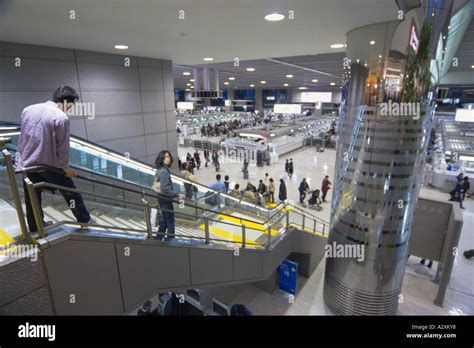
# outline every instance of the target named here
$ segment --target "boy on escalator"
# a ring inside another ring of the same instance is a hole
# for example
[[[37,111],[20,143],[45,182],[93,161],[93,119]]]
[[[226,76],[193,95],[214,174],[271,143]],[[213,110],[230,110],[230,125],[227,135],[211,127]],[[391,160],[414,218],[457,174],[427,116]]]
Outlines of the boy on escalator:
[[[52,168],[35,172],[29,172],[25,175],[33,183],[45,182],[69,188],[77,189],[71,178],[76,176],[76,172],[69,167],[70,135],[70,125],[69,118],[66,112],[71,109],[79,98],[77,92],[69,86],[61,86],[53,94],[53,100],[29,106],[24,109],[21,116],[21,131],[18,143],[16,162],[17,169],[21,169],[36,166],[44,166]],[[95,222],[86,208],[81,193],[61,190],[60,191],[78,222],[90,224]],[[24,183],[26,209],[28,226],[31,232],[36,232],[38,228],[34,216],[30,198],[27,192],[26,184]],[[41,208],[41,189],[37,189],[37,196]],[[41,211],[42,218],[44,218],[43,210]]]

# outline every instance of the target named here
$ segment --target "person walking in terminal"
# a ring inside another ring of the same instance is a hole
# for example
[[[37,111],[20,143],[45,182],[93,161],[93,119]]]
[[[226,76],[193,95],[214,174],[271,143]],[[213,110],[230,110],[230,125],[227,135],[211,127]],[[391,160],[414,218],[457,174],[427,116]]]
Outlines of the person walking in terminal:
[[[290,160],[286,159],[285,166],[285,171],[289,176],[289,161]]]
[[[168,241],[174,238],[175,234],[175,218],[174,214],[173,201],[186,198],[185,196],[175,191],[174,191],[170,173],[170,168],[173,162],[173,158],[170,152],[166,150],[162,150],[158,155],[155,162],[157,169],[155,177],[155,181],[152,188],[158,195],[158,201],[160,206],[159,227],[156,239],[161,240]]]
[[[288,175],[291,180],[291,178],[294,172],[294,166],[293,161],[291,158],[288,166]]]
[[[230,188],[230,181],[229,181],[230,179],[228,175],[225,175],[224,180],[224,184],[226,188],[226,189],[225,193],[229,192]]]
[[[465,176],[463,180],[463,187],[462,196],[462,200],[464,200],[467,192],[469,191],[470,187],[469,177]]]
[[[279,193],[279,197],[280,201],[285,202],[287,198],[287,193],[286,186],[285,182],[283,178],[280,179]]]
[[[305,178],[304,177],[299,186],[300,199],[300,203],[303,204],[304,204],[304,200],[306,196],[306,192],[309,191],[309,186]]]
[[[326,202],[326,198],[325,200],[328,190],[329,192],[330,186],[333,184],[329,181],[329,177],[330,176],[326,175],[322,182],[322,190],[321,188],[322,194],[322,198],[323,202]]]
[[[221,181],[221,176],[222,175],[218,174],[216,176],[216,181],[208,187],[210,188],[217,191],[224,193],[228,192],[227,191],[225,184]]]
[[[269,184],[268,189],[269,193],[270,203],[275,203],[275,197],[274,199],[275,190],[275,186],[273,178],[270,178],[269,180]]]
[[[16,159],[16,168],[20,169],[35,166],[47,166],[59,170],[59,172],[51,170],[27,173],[27,177],[34,183],[43,182],[62,186],[73,189],[77,189],[71,178],[76,176],[76,172],[69,167],[70,143],[70,123],[67,112],[79,98],[77,92],[69,86],[61,86],[54,92],[52,101],[29,106],[24,109],[21,116],[21,131],[18,144]],[[60,191],[78,222],[91,224],[95,222],[86,208],[81,193],[66,191]],[[25,194],[25,200],[28,225],[31,232],[36,232],[38,228],[34,217],[29,195]],[[38,199],[41,208],[41,190],[37,190]],[[27,192],[26,186],[24,182],[25,193]],[[41,210],[42,217],[44,218],[43,210]]]
[[[201,160],[200,155],[197,149],[193,155],[193,157],[194,157],[197,168],[199,171],[201,164]]]

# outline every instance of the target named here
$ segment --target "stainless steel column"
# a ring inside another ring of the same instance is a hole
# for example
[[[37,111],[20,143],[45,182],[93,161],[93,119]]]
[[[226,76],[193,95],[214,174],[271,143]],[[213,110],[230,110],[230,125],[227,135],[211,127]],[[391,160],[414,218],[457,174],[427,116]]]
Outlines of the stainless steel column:
[[[394,64],[407,60],[406,51],[402,47],[408,47],[412,20],[416,17],[422,23],[432,9],[416,9],[406,21],[381,23],[360,28],[351,32],[346,41],[348,45],[347,52],[353,63],[358,59],[371,70],[372,84],[377,84],[378,91],[376,95],[364,95],[366,84],[366,72],[360,64],[352,64],[351,79],[345,112],[341,120],[342,124],[337,151],[336,179],[334,185],[330,231],[327,243],[334,253],[326,258],[324,293],[324,301],[334,313],[345,315],[395,315],[397,311],[404,273],[413,214],[419,191],[421,174],[426,153],[433,114],[429,106],[420,99],[420,115],[388,115],[381,111],[381,102],[387,102],[387,91],[380,88],[389,88],[385,83],[385,73],[388,59]],[[392,38],[405,38],[406,42],[392,42]],[[370,98],[371,107],[362,104]],[[361,250],[362,254],[350,253]],[[333,254],[342,249],[342,254]],[[375,44],[369,44],[369,40],[374,40]],[[437,30],[438,26],[434,25],[432,30]]]

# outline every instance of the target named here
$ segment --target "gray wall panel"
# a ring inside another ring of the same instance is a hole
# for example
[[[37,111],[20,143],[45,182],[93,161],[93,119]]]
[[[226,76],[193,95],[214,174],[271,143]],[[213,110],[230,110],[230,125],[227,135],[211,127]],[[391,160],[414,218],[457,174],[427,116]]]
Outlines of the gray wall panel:
[[[173,248],[167,247],[117,244],[117,258],[118,260],[126,310],[131,309],[159,289],[174,287],[186,286],[190,284],[189,263],[188,249],[177,247]],[[130,247],[130,256],[125,256],[125,247]]]
[[[85,117],[71,116],[71,133],[94,142],[101,141],[103,145],[120,152],[131,152],[132,157],[144,159],[155,156],[156,150],[146,151],[143,128],[149,136],[154,133],[175,131],[173,79],[171,61],[94,52],[0,42],[0,120],[19,122],[22,111],[26,106],[50,100],[55,89],[62,84],[70,85],[80,92],[82,102],[95,102],[95,120]],[[23,59],[23,66],[19,69],[13,66],[15,56]],[[130,67],[123,66],[125,57],[130,57]],[[133,115],[130,117],[102,118],[98,116],[118,116]],[[166,105],[164,87],[168,88]],[[161,114],[168,108],[168,118]],[[167,147],[168,137],[164,136]],[[138,66],[140,62],[140,76]],[[164,74],[166,82],[162,79]]]
[[[163,133],[161,134],[147,135],[145,136],[147,148],[149,153],[158,153],[163,150],[168,149],[168,145],[166,137],[164,135],[167,133]]]
[[[145,113],[154,112],[164,112],[165,110],[165,104],[163,94],[163,92],[153,91],[142,91],[141,95],[142,101],[143,112]]]
[[[141,113],[141,107],[140,92],[118,92],[114,91],[100,92],[96,91],[94,92],[83,92],[82,94],[83,102],[94,102],[96,115],[132,114]]]
[[[142,90],[157,90],[162,91],[164,90],[162,69],[139,68],[140,80],[140,85]]]
[[[118,315],[123,313],[123,306],[120,291],[120,285],[114,245],[109,243],[102,243],[78,241],[67,241],[44,250],[44,256],[56,310],[59,315],[87,314],[94,315]],[[70,294],[75,294],[75,304],[70,303]]]
[[[0,42],[0,56],[16,57],[25,58],[31,58],[49,60],[55,60],[74,61],[74,51],[69,49],[51,47],[32,45],[21,44],[8,42]]]
[[[86,119],[86,123],[88,131],[88,135],[90,139],[94,139],[94,141],[108,140],[112,138],[117,139],[130,136],[143,136],[144,129],[143,126],[143,119],[141,114],[136,114],[134,115],[106,116],[96,116],[96,118],[90,120]]]
[[[171,70],[162,70],[163,74],[163,82],[164,90],[174,92],[174,84],[172,72]]]
[[[177,132],[175,131],[173,132],[171,132],[167,133],[168,148],[170,151],[175,150],[177,150],[177,142],[178,144]]]
[[[139,81],[137,69],[132,67],[117,66],[111,65],[87,64],[78,64],[78,71],[82,90],[107,90],[111,91],[116,90],[130,90],[134,91],[139,89]]]
[[[263,276],[270,275],[270,273],[274,271],[281,263],[291,252],[295,243],[295,233],[291,233],[274,248],[270,253],[268,257],[264,258],[263,265]]]
[[[175,98],[174,93],[171,89],[171,91],[165,91],[164,94],[164,99],[165,111],[173,112],[175,109]]]
[[[141,68],[147,68],[162,69],[162,61],[158,59],[152,59],[148,58],[138,57],[138,66]]]
[[[146,156],[145,139],[143,136],[139,136],[135,137],[129,137],[120,139],[104,141],[97,142],[102,145],[113,149],[120,153],[124,154],[125,152],[129,152],[132,158],[137,158]],[[90,140],[95,141],[91,137]]]
[[[168,60],[162,60],[162,69],[165,70],[172,70],[172,61]]]
[[[15,67],[15,62],[14,58],[0,57],[0,85],[0,89],[27,90],[47,90],[49,89],[54,90],[61,85],[68,85],[76,89],[78,88],[77,76],[74,62],[55,61],[53,65],[48,61],[22,58],[20,67]]]
[[[234,256],[234,280],[239,280],[260,278],[262,277],[263,259],[263,253],[258,253],[244,250],[240,250],[240,256]]]
[[[87,139],[86,127],[85,123],[89,121],[86,117],[86,121],[84,121],[84,117],[70,117],[70,129],[71,133],[82,138]]]
[[[152,134],[165,132],[167,131],[166,124],[166,114],[164,113],[150,113],[148,114],[144,114],[143,116],[144,122],[145,134]],[[150,150],[149,153],[150,155]]]
[[[54,90],[48,91],[11,91],[0,91],[0,119],[6,121],[13,121],[19,123],[21,118],[21,114],[24,108],[30,105],[44,102],[51,99]]]
[[[98,52],[75,50],[76,57],[77,63],[89,63],[96,64],[111,65],[124,66],[124,58],[130,58],[130,67],[137,67],[137,58],[132,56],[126,55],[111,54]]]
[[[190,249],[191,275],[193,285],[205,284],[207,283],[232,281],[233,275],[233,251],[208,250],[204,249]]]

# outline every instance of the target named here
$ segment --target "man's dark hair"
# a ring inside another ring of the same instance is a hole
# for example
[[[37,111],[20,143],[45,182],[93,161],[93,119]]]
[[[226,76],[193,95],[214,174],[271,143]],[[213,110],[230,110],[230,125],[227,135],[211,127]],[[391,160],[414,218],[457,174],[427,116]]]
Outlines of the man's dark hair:
[[[465,176],[463,179],[463,180],[468,181],[469,181],[469,177]]]
[[[169,155],[171,160],[170,163],[170,167],[173,162],[173,158],[171,154],[168,150],[162,150],[157,156],[156,161],[155,159],[155,164],[157,168],[164,166],[164,160],[167,153]]]
[[[217,181],[221,180],[221,175],[219,174],[216,175],[216,180],[219,180]]]
[[[239,184],[235,184],[235,185],[234,189],[237,190],[241,187],[240,186]]]
[[[226,182],[227,181],[229,180],[229,176],[227,174],[225,177]]]
[[[330,176],[326,175],[325,178],[328,178]]]
[[[274,181],[273,178],[270,178],[269,181],[272,182]]]
[[[53,94],[53,101],[56,103],[65,103],[63,102],[71,103],[75,103],[79,98],[78,94],[77,93],[72,87],[66,86],[60,86]]]

